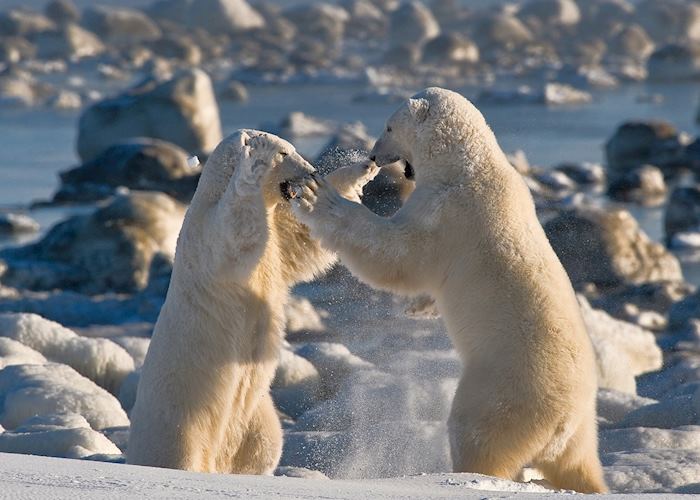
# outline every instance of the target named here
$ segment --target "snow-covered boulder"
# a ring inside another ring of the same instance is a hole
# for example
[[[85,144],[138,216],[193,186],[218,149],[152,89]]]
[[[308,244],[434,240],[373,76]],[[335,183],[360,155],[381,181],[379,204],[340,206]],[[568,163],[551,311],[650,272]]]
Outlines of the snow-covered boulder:
[[[157,191],[164,192],[184,202],[188,202],[195,191],[201,170],[201,166],[192,167],[188,163],[189,154],[181,148],[164,140],[144,138],[136,138],[114,144],[80,166],[60,173],[61,185],[53,200],[57,202],[89,202],[112,196],[120,186],[135,190]]]
[[[30,217],[24,214],[10,213],[4,213],[0,212],[0,235],[31,233],[37,232],[40,228],[39,223],[34,220]]]
[[[116,142],[136,137],[150,137],[171,142],[181,147],[189,153],[210,153],[222,139],[219,111],[211,81],[208,75],[200,69],[183,69],[167,81],[148,80],[118,96],[100,101],[86,109],[80,117],[77,145],[78,153],[83,161],[90,160]]]
[[[271,390],[276,406],[284,413],[293,418],[297,418],[312,407],[317,405],[321,395],[321,382],[318,370],[309,361],[284,347],[280,352],[280,358],[275,377],[272,383]]]
[[[231,35],[265,27],[265,21],[258,11],[251,7],[246,0],[162,0],[153,3],[148,10],[154,18],[168,20],[193,29],[199,28],[213,34],[226,34]]]
[[[700,6],[694,3],[677,0],[664,1],[652,0],[644,0],[636,7],[636,17],[642,25],[654,39],[660,42],[679,40],[700,40]]]
[[[513,15],[505,12],[497,12],[482,15],[475,19],[474,37],[479,48],[485,50],[487,53],[491,51],[516,51],[533,42],[534,36],[531,31],[527,28],[523,22]]]
[[[331,46],[339,44],[342,40],[345,30],[345,24],[349,21],[350,17],[347,11],[340,6],[324,2],[313,2],[294,6],[284,11],[283,15],[297,27],[298,33]]]
[[[667,188],[663,173],[659,168],[652,165],[644,165],[627,172],[610,184],[608,191],[609,196],[616,200],[627,202],[635,202],[647,207],[657,206],[663,203],[667,192]]]
[[[593,309],[585,298],[579,295],[579,301],[584,320],[595,350],[598,369],[598,379],[599,387],[616,390],[636,395],[636,387],[635,376],[660,369],[663,363],[661,350],[656,343],[654,335],[650,332],[630,323],[624,322],[613,318],[603,311]]]
[[[27,9],[13,8],[0,13],[0,35],[5,36],[16,36],[31,37],[40,33],[54,28],[54,23],[44,15]]]
[[[10,365],[29,364],[43,364],[47,362],[46,358],[40,353],[16,340],[4,337],[0,337],[0,369]]]
[[[87,215],[77,215],[57,224],[39,242],[22,247],[0,250],[0,255],[8,264],[8,269],[3,276],[3,283],[10,286],[37,290],[70,289],[90,294],[103,293],[108,291],[133,292],[144,289],[148,285],[152,264],[157,261],[156,256],[167,259],[173,259],[178,234],[184,218],[185,206],[165,194],[145,191],[137,191],[115,197],[106,205]]]
[[[639,408],[656,403],[657,401],[653,399],[638,396],[629,393],[611,389],[606,389],[602,388],[598,390],[597,399],[597,413],[599,417],[603,419],[605,423],[612,424],[618,423],[629,413]]]
[[[134,360],[122,347],[107,339],[82,337],[59,324],[34,314],[18,313],[2,313],[0,317],[0,336],[16,340],[40,353],[51,361],[68,365],[84,376],[113,393],[117,393],[123,380],[134,368]]]
[[[440,26],[430,10],[422,3],[418,1],[403,1],[399,5],[390,15],[389,32],[390,45],[396,46],[408,43],[415,44],[420,44],[428,40],[437,36],[440,32]]]
[[[655,48],[655,43],[641,26],[633,24],[625,27],[610,40],[609,45],[609,51],[614,57],[621,58],[629,58],[635,61],[645,61],[653,52]]]
[[[37,416],[29,418],[18,427],[12,430],[0,433],[0,452],[16,453],[67,458],[84,458],[95,454],[108,455],[121,455],[120,449],[101,433],[93,430],[83,416],[77,414],[67,413]]]
[[[55,30],[45,31],[36,37],[37,51],[38,57],[44,59],[79,59],[85,57],[92,57],[103,53],[106,49],[104,45],[97,35],[80,27],[76,24],[68,24],[62,26]]]
[[[0,370],[0,425],[7,429],[14,429],[27,419],[36,415],[49,415],[59,413],[75,413],[83,416],[93,429],[99,430],[109,427],[129,425],[126,414],[115,397],[67,365],[49,363],[42,365],[13,365]]]
[[[604,287],[614,287],[622,284],[667,281],[682,281],[682,271],[678,259],[660,244],[651,240],[628,211],[620,209],[585,208],[564,211],[544,224],[544,228],[552,245],[573,283],[578,286],[588,282]]]
[[[573,0],[530,0],[523,5],[518,14],[522,19],[526,20],[533,18],[538,24],[547,25],[572,26],[577,24],[580,20],[581,16],[577,3]]]
[[[82,21],[86,28],[94,33],[98,33],[111,44],[122,45],[129,45],[135,43],[154,40],[161,36],[161,31],[158,27],[144,12],[134,9],[101,5],[89,6],[83,13]]]
[[[476,64],[479,60],[479,50],[475,43],[469,39],[457,33],[445,33],[429,40],[423,48],[422,59],[424,63],[436,65],[463,64]]]

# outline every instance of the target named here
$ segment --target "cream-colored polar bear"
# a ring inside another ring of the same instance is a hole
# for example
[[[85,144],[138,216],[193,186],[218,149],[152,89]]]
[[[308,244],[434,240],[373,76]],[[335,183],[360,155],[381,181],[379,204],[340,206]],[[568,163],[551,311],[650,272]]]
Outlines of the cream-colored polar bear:
[[[131,415],[131,428],[127,454],[127,463],[200,471],[259,474],[272,472],[281,456],[282,430],[268,390],[277,365],[284,324],[284,308],[291,284],[310,279],[331,265],[336,256],[309,238],[308,230],[296,221],[285,198],[290,196],[288,181],[298,179],[315,171],[291,145],[272,135],[246,129],[227,138],[217,147],[207,162],[180,233],[171,281],[165,302],[158,319],[141,374],[135,406]],[[328,179],[342,194],[357,201],[362,186],[376,173],[376,165],[358,165],[333,172]]]
[[[323,245],[338,252],[342,261],[355,275],[375,286],[406,294],[428,293],[434,297],[464,366],[448,424],[454,469],[516,479],[525,464],[536,464],[554,486],[584,492],[606,491],[597,451],[596,407],[596,367],[591,346],[570,281],[550,245],[537,218],[528,188],[507,160],[481,113],[460,94],[432,87],[409,99],[389,120],[373,151],[379,166],[403,158],[415,171],[416,189],[393,218],[380,218],[359,204],[344,199],[324,180],[306,182],[293,210]]]

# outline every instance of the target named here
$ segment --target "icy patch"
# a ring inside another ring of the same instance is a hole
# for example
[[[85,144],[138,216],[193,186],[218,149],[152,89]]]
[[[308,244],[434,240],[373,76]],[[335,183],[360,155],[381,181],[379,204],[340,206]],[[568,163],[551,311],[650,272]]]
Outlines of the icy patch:
[[[61,414],[31,417],[18,428],[0,434],[0,452],[6,452],[68,458],[84,458],[95,454],[118,455],[122,452],[107,437],[92,429],[87,421],[82,416],[74,414]]]
[[[129,420],[116,398],[90,380],[81,375],[69,366],[51,363],[43,365],[13,365],[0,370],[0,424],[8,429],[13,429],[32,416],[71,413],[82,415],[94,429],[128,425]]]
[[[69,365],[81,374],[113,393],[117,393],[124,378],[134,370],[134,360],[124,349],[107,339],[96,339],[80,337],[74,332],[59,324],[34,314],[21,313],[0,314],[0,336],[14,339],[46,356],[49,360]]]

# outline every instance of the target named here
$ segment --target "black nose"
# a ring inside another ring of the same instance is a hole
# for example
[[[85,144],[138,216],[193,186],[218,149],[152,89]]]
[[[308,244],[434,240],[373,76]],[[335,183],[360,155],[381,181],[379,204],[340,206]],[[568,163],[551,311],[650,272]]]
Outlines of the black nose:
[[[377,161],[376,160],[376,156],[375,155],[371,155],[373,156],[370,156],[370,160],[373,162]]]

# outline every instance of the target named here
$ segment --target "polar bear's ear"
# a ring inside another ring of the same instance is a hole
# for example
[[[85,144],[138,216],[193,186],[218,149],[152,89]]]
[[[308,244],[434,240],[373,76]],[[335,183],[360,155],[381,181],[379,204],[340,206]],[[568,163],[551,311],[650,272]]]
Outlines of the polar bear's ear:
[[[419,123],[425,121],[428,116],[429,110],[429,102],[423,98],[417,99],[409,99],[408,104],[409,110],[414,119]]]

